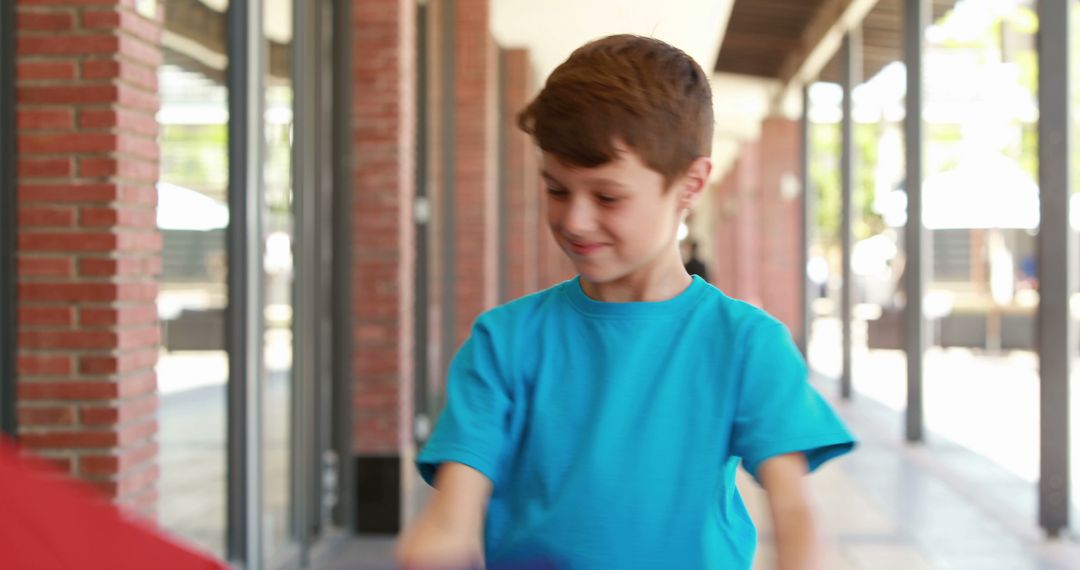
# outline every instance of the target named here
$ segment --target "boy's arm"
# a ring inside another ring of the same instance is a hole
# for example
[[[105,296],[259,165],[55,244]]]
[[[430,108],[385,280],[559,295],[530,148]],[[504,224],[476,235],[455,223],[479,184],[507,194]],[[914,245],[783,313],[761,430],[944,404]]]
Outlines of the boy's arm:
[[[423,511],[411,527],[401,537],[397,550],[398,562],[404,570],[462,570],[483,567],[483,531],[487,505],[492,491],[492,483],[488,478],[475,469],[459,463],[448,462],[441,465],[437,473],[434,492]]]
[[[767,493],[775,536],[778,570],[818,570],[823,568],[823,542],[814,516],[813,507],[804,478],[808,470],[805,456],[800,452],[773,457],[763,462],[758,469],[758,476]]]

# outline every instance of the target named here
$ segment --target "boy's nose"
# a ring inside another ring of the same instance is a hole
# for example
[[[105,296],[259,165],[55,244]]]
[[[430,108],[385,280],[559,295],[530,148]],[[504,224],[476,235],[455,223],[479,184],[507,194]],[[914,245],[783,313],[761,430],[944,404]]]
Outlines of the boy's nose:
[[[569,234],[579,236],[584,236],[589,234],[595,227],[595,220],[592,210],[587,203],[581,200],[575,200],[567,206],[564,212],[562,222],[564,230]]]

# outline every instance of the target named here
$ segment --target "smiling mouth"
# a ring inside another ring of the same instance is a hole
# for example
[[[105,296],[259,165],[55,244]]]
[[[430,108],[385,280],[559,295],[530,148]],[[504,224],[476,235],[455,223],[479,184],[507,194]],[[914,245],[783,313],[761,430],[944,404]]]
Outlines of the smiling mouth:
[[[568,240],[568,244],[573,252],[578,255],[587,255],[596,251],[603,247],[604,245],[600,243],[580,243]]]

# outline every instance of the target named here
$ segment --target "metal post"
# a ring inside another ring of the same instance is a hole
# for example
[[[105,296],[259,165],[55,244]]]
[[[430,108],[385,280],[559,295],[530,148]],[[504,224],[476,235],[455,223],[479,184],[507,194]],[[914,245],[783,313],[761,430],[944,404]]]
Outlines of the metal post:
[[[815,292],[807,271],[809,260],[809,251],[814,223],[814,195],[809,174],[810,160],[810,121],[809,112],[810,106],[809,83],[802,87],[802,112],[800,124],[800,138],[801,144],[800,153],[802,201],[801,206],[801,215],[802,221],[801,234],[800,263],[802,279],[802,326],[800,331],[799,346],[805,358],[809,359],[809,345],[813,320],[812,303],[815,297]]]
[[[845,35],[841,49],[841,78],[843,93],[842,136],[841,148],[842,208],[841,216],[842,278],[841,301],[842,359],[841,394],[844,399],[852,398],[852,357],[853,341],[852,334],[854,279],[852,268],[854,200],[854,190],[856,161],[854,144],[853,89],[861,80],[861,32],[856,26]]]
[[[1040,444],[1039,523],[1049,536],[1056,537],[1069,525],[1070,442],[1069,431],[1070,396],[1069,392],[1070,366],[1076,335],[1070,312],[1070,295],[1075,289],[1076,262],[1073,231],[1070,226],[1071,141],[1069,36],[1072,1],[1038,1],[1039,105],[1039,174],[1041,213],[1038,237],[1038,271],[1040,300],[1038,312],[1038,335],[1041,381],[1040,386]]]
[[[228,270],[228,304],[226,312],[226,347],[229,358],[228,405],[227,550],[230,561],[243,561],[247,567],[260,568],[262,555],[261,530],[261,458],[262,428],[261,405],[263,301],[262,289],[262,153],[263,139],[262,126],[264,58],[261,1],[234,0],[227,9],[229,62],[226,77],[229,101],[229,193],[230,224],[227,233]]]
[[[416,137],[416,209],[414,217],[415,227],[416,252],[413,367],[414,371],[414,436],[417,443],[424,443],[430,434],[429,353],[429,303],[430,255],[429,238],[431,219],[429,180],[429,125],[430,119],[429,76],[430,70],[429,53],[431,8],[425,0],[417,5],[417,85],[416,96],[417,114]]]
[[[334,230],[333,257],[334,307],[351,307],[353,291],[353,249],[352,231],[353,213],[351,104],[352,100],[351,78],[352,0],[332,0],[334,13],[333,48],[334,84],[332,129],[334,140],[333,162],[334,178]],[[356,529],[358,515],[355,494],[355,466],[352,443],[353,401],[353,383],[355,376],[353,364],[353,312],[349,310],[334,311],[333,339],[335,391],[335,445],[339,459],[339,499],[334,522],[351,532]]]
[[[313,513],[316,523],[312,531],[317,540],[332,523],[334,507],[339,499],[337,492],[338,458],[335,445],[335,384],[333,380],[336,370],[333,336],[337,312],[333,303],[335,291],[334,243],[335,233],[334,150],[333,81],[333,35],[334,25],[332,3],[326,0],[313,1],[311,29],[315,59],[308,64],[314,86],[313,113],[315,124],[313,178],[316,197],[316,218],[319,222],[317,241],[318,262],[317,281],[318,316],[315,340],[318,351],[318,372],[314,383],[315,397],[316,436],[313,460],[317,466],[317,476],[309,489],[314,507]]]
[[[291,488],[293,533],[299,547],[300,567],[306,567],[309,563],[313,530],[318,523],[318,504],[312,490],[317,489],[321,463],[319,455],[316,407],[319,399],[316,385],[320,371],[320,347],[318,343],[320,308],[320,274],[323,263],[320,257],[319,185],[316,171],[319,164],[316,148],[318,137],[318,78],[319,56],[317,31],[318,3],[297,1],[293,3],[295,32],[292,63],[292,78],[294,89],[294,116],[292,158],[292,180],[296,242],[294,246],[295,272],[294,291],[292,417],[293,430],[290,451],[292,458],[292,484]]]
[[[15,0],[0,0],[0,433],[15,437],[17,432],[16,408],[17,296],[16,248],[17,236],[15,155],[16,151],[15,120],[15,40]]]
[[[442,251],[442,289],[441,356],[440,371],[445,374],[457,348],[456,334],[456,261],[455,184],[455,166],[456,162],[455,143],[456,134],[455,121],[455,100],[456,96],[454,68],[456,64],[455,41],[456,33],[454,20],[456,7],[454,0],[444,0],[440,9],[442,17],[441,25],[442,49],[441,57],[442,97],[442,106],[441,110],[442,130],[441,152],[443,160],[440,204],[442,210],[440,247]],[[445,382],[443,389],[436,399],[439,408],[445,400]]]
[[[907,442],[920,442],[924,440],[923,396],[924,356],[929,335],[923,309],[923,296],[929,271],[929,256],[926,250],[926,231],[922,222],[922,187],[924,150],[922,113],[924,86],[923,75],[924,31],[929,24],[929,0],[905,0],[905,58],[907,77],[905,132],[907,223],[905,230],[905,279],[904,286],[906,302],[904,311],[905,327],[905,346],[907,357],[907,404],[905,416],[905,431]]]

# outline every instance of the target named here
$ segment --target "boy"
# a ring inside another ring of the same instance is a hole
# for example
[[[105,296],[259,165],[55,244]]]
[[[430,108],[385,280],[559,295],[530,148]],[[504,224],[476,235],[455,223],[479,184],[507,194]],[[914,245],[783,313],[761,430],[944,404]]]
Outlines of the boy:
[[[551,76],[539,96],[519,115],[519,124],[541,147],[551,233],[579,272],[576,278],[482,314],[449,370],[447,405],[417,463],[423,477],[438,490],[399,545],[398,559],[406,569],[508,567],[541,559],[552,567],[578,570],[750,568],[756,534],[734,484],[738,462],[767,489],[781,568],[816,568],[821,565],[818,538],[802,476],[822,463],[851,449],[854,441],[826,403],[807,383],[807,371],[784,326],[761,310],[735,300],[684,271],[676,237],[678,226],[705,190],[711,168],[712,98],[706,75],[686,53],[654,39],[623,35],[601,39],[579,48]]]

